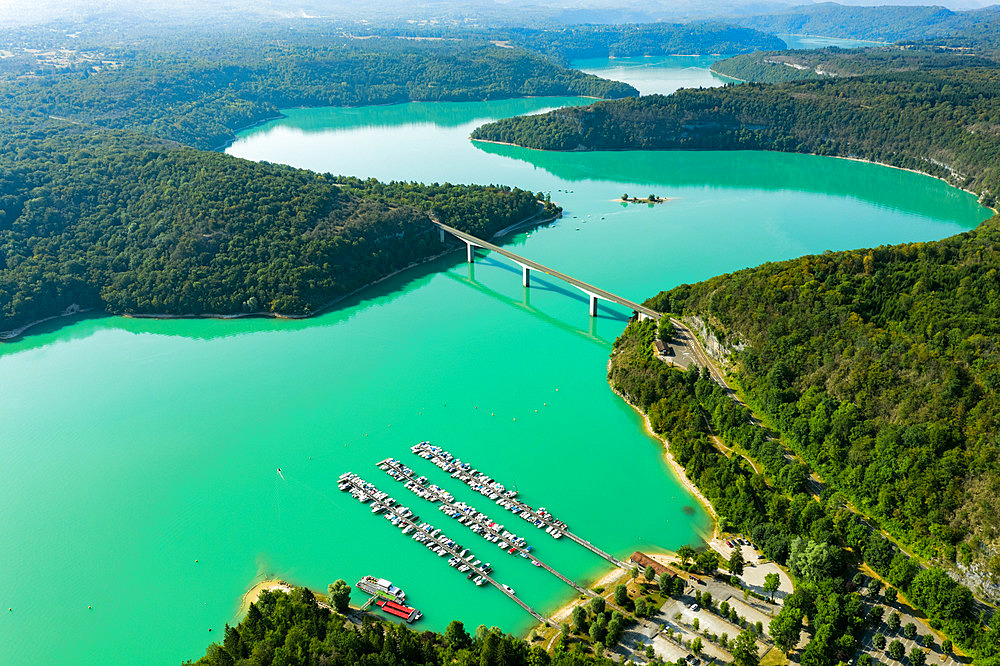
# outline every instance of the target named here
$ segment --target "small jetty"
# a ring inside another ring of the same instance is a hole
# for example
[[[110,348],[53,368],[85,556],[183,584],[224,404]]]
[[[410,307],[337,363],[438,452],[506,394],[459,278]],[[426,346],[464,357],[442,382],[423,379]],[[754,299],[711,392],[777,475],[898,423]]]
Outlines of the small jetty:
[[[413,472],[399,461],[391,458],[378,462],[379,468],[398,481],[406,481],[405,487],[429,502],[440,503],[439,509],[448,516],[457,520],[472,531],[488,541],[497,545],[503,550],[512,555],[518,554],[552,574],[581,594],[589,596],[596,596],[594,592],[583,587],[540,560],[523,538],[505,529],[504,525],[496,523],[487,515],[482,513],[462,502],[453,502],[454,498],[448,493],[450,500],[438,492],[430,489],[438,486],[427,486],[425,477],[415,477]]]
[[[462,573],[468,573],[467,578],[478,585],[489,583],[506,595],[540,622],[555,628],[557,624],[537,611],[517,597],[512,588],[498,582],[490,576],[493,567],[478,560],[471,552],[427,522],[418,523],[419,519],[408,507],[400,505],[386,493],[354,473],[345,472],[338,478],[338,487],[341,491],[348,492],[362,504],[370,502],[383,508],[383,518],[400,529],[402,534],[407,535],[439,556],[452,555],[448,563]],[[415,616],[404,609],[415,610],[382,596],[374,596],[365,604],[365,608],[375,603],[391,614],[401,617],[405,613],[414,620],[419,618],[419,610]],[[393,604],[390,608],[396,611],[386,610],[385,604]]]
[[[627,564],[609,554],[588,541],[570,531],[566,523],[558,520],[543,507],[535,509],[523,501],[516,498],[517,490],[509,490],[502,484],[441,448],[425,441],[410,447],[413,453],[431,462],[454,478],[462,481],[471,488],[540,529],[544,527],[547,534],[557,539],[564,536],[617,567],[628,568]]]

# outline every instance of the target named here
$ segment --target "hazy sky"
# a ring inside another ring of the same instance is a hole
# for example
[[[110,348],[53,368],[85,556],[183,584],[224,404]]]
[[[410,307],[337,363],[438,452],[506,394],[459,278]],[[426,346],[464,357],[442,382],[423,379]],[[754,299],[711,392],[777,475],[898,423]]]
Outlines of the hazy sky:
[[[363,2],[343,0],[0,0],[0,23],[42,22],[55,18],[76,18],[111,13],[154,13],[159,15],[198,16],[214,13],[233,15],[241,14],[270,17],[312,15],[357,17],[367,11],[413,15],[418,12],[434,15],[449,14],[475,15],[478,9],[492,6],[495,11],[504,5],[543,8],[555,11],[585,9],[629,10],[660,18],[736,13],[763,13],[811,3],[807,0],[784,2],[777,0],[636,0],[623,4],[621,0],[367,0]],[[988,0],[946,0],[938,2],[915,0],[840,0],[841,4],[866,5],[878,4],[943,5],[953,9],[978,8],[995,3]]]

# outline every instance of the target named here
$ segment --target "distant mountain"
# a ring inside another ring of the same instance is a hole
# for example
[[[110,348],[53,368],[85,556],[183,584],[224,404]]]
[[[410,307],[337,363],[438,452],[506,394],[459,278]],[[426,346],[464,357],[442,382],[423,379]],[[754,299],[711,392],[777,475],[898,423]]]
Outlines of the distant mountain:
[[[784,11],[753,16],[730,17],[728,21],[747,27],[778,34],[803,34],[887,42],[932,40],[944,38],[968,31],[979,26],[996,24],[1000,18],[996,7],[966,11],[956,11],[940,6],[904,6],[894,5],[872,6],[852,6],[827,2],[795,7]]]

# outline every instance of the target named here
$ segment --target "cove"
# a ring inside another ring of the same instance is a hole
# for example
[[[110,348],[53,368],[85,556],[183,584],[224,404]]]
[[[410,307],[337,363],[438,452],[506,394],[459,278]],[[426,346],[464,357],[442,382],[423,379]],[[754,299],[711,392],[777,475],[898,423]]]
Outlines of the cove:
[[[198,657],[235,617],[240,596],[257,577],[276,576],[322,590],[335,579],[379,574],[402,586],[425,617],[415,628],[443,629],[451,619],[524,631],[531,619],[494,589],[478,588],[335,488],[341,471],[361,473],[496,566],[496,576],[537,609],[551,612],[574,594],[564,583],[468,533],[373,467],[375,462],[392,455],[482,510],[488,510],[535,545],[542,559],[582,582],[603,572],[603,562],[574,544],[526,527],[408,452],[411,445],[426,438],[461,456],[566,521],[574,531],[615,555],[698,542],[709,521],[673,477],[635,412],[609,391],[603,368],[628,313],[602,305],[598,319],[588,317],[586,301],[566,286],[538,274],[524,291],[518,267],[486,255],[470,266],[458,252],[396,276],[310,321],[139,320],[95,316],[0,347],[0,419],[6,478],[0,489],[2,603],[14,611],[0,613],[0,660],[9,663],[173,663]],[[487,119],[592,101],[560,98],[465,104],[418,104],[358,109],[287,110],[287,117],[245,132],[229,153],[368,178],[513,184],[548,193],[566,209],[562,220],[509,238],[516,251],[629,298],[642,299],[661,289],[766,261],[849,247],[939,238],[973,227],[988,215],[972,196],[917,174],[844,160],[772,153],[548,153],[468,142],[470,129]],[[617,200],[624,192],[672,197],[665,205],[626,205]]]

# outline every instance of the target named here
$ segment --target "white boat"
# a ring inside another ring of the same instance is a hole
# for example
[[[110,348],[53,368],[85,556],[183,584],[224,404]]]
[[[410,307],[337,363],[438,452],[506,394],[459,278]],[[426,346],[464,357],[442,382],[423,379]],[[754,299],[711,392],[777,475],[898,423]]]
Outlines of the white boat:
[[[390,595],[398,601],[401,602],[405,600],[405,593],[386,579],[376,578],[372,576],[365,576],[356,583],[356,587],[371,595],[379,596]]]
[[[502,588],[507,592],[512,595],[516,596],[516,592],[509,586],[505,584],[502,584]]]

